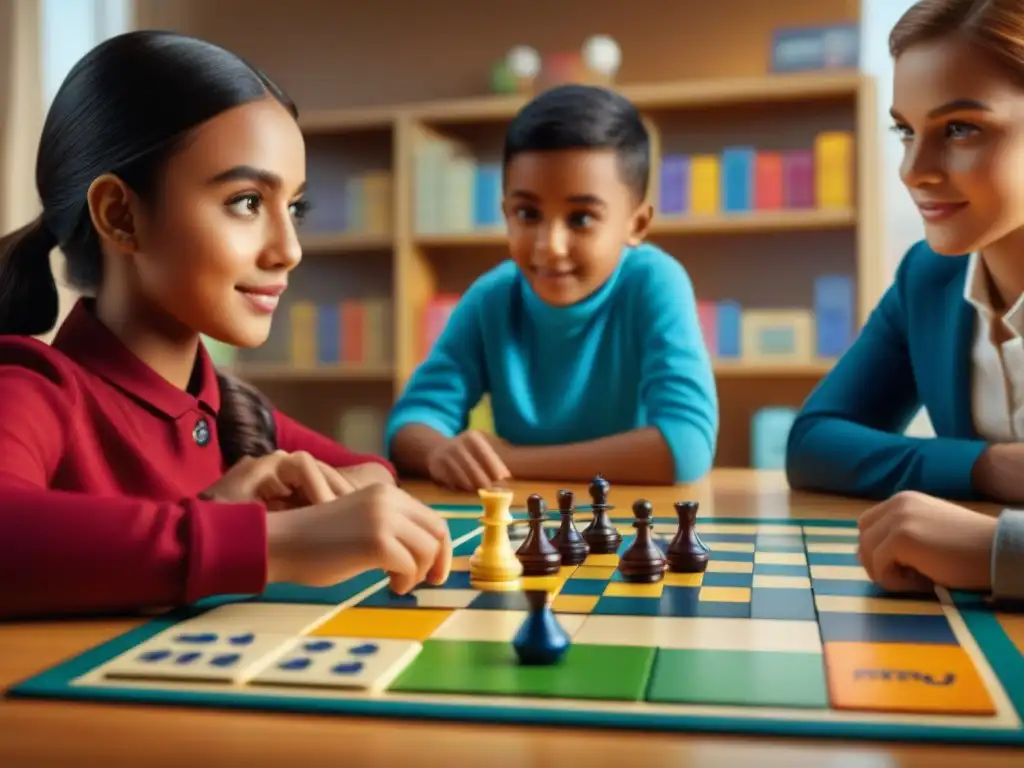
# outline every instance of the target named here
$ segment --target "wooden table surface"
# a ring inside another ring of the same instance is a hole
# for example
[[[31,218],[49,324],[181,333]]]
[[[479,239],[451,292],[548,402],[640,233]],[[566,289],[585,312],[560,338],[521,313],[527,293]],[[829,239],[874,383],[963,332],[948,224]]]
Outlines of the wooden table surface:
[[[487,768],[549,766],[563,768],[572,760],[586,765],[691,768],[776,765],[786,768],[892,768],[899,766],[942,768],[956,764],[1019,767],[1024,764],[1021,750],[780,739],[674,733],[595,731],[288,715],[82,703],[0,700],[0,766],[31,768],[38,766],[241,766],[426,766]],[[680,499],[701,501],[701,516],[786,517],[855,517],[869,505],[865,502],[791,493],[780,474],[720,469],[699,485],[678,488],[614,487],[612,502],[625,507],[638,497],[650,498],[658,512]],[[0,625],[0,685],[2,689],[123,632],[140,622],[125,620]],[[473,496],[452,494],[419,482],[405,486],[425,502],[472,501]],[[515,484],[517,504],[536,491],[553,500],[557,485]],[[585,484],[571,484],[580,498],[587,499]]]

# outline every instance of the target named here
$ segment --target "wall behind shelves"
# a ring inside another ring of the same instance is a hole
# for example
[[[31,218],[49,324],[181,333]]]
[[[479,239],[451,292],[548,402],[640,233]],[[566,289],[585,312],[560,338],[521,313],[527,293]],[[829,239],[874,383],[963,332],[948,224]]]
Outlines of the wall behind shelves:
[[[173,0],[136,0],[139,26],[175,29],[205,37],[232,49],[268,71],[307,110],[479,95],[486,93],[491,64],[515,44],[531,44],[543,53],[578,48],[589,34],[612,33],[623,49],[622,83],[766,74],[771,31],[784,26],[843,22],[860,18],[860,0],[720,0],[711,4],[689,0],[645,0],[636,4],[608,0],[521,0],[512,4],[472,0],[376,0],[364,3],[344,3],[333,0]]]

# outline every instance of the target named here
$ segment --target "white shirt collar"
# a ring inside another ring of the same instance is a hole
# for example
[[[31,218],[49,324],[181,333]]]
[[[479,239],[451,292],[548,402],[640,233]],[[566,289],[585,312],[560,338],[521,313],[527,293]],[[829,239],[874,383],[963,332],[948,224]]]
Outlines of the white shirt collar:
[[[969,263],[965,278],[964,293],[965,300],[973,306],[983,318],[990,322],[1001,320],[1012,333],[1017,336],[1024,336],[1024,293],[1020,296],[1010,309],[1000,318],[999,314],[992,308],[991,289],[988,272],[983,261],[978,253],[972,253],[969,258]]]

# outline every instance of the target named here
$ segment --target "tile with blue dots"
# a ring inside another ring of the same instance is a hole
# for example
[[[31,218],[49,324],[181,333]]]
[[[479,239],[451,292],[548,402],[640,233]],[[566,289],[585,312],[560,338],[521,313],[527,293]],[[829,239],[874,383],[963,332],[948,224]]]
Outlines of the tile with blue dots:
[[[391,639],[324,637],[324,636],[295,638],[287,648],[269,664],[263,665],[249,683],[254,686],[295,686],[349,689],[371,692],[384,690],[397,675],[417,656],[422,647],[419,642]]]
[[[223,630],[189,628],[178,626],[165,631],[110,662],[103,671],[104,677],[112,679],[163,680],[175,680],[220,683],[235,683],[244,681],[269,660],[273,658],[291,642],[293,636],[275,633],[258,633],[239,627],[228,627]]]

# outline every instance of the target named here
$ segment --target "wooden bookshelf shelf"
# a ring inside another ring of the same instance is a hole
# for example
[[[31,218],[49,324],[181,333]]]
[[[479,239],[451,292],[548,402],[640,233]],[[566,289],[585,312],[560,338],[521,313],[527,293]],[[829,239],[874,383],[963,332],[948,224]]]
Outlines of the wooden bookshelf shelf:
[[[243,380],[256,381],[314,382],[327,381],[371,381],[390,382],[394,373],[392,366],[345,364],[338,365],[309,367],[283,364],[240,364],[232,367],[232,372]]]
[[[652,237],[715,234],[774,232],[801,230],[821,230],[854,227],[857,222],[856,212],[850,209],[809,209],[805,210],[782,210],[700,216],[673,217],[661,216],[656,218],[650,233]],[[414,243],[419,247],[432,249],[489,246],[503,246],[507,243],[505,229],[488,230],[417,236]]]
[[[886,283],[880,229],[876,96],[873,78],[856,72],[792,74],[623,85],[617,89],[641,109],[652,136],[651,200],[656,210],[651,239],[681,261],[691,277],[722,397],[718,460],[720,466],[749,465],[754,415],[768,407],[797,407],[834,364],[836,342],[824,346],[823,316],[856,334],[877,302]],[[424,357],[457,297],[506,254],[506,232],[500,208],[500,153],[504,127],[530,97],[497,95],[306,113],[299,120],[309,142],[310,191],[316,203],[302,247],[310,257],[297,275],[288,301],[306,303],[304,312],[288,312],[272,346],[236,368],[241,376],[296,401],[312,427],[336,434],[341,414],[360,424],[371,407],[380,413],[359,428],[379,433],[389,407]],[[336,322],[338,302],[368,299],[388,307],[365,320]],[[307,383],[356,382],[347,387],[323,387],[323,396],[309,397]],[[788,343],[800,347],[795,357],[771,359],[772,349]],[[841,300],[823,298],[838,281]],[[344,341],[357,324],[362,342]]]

